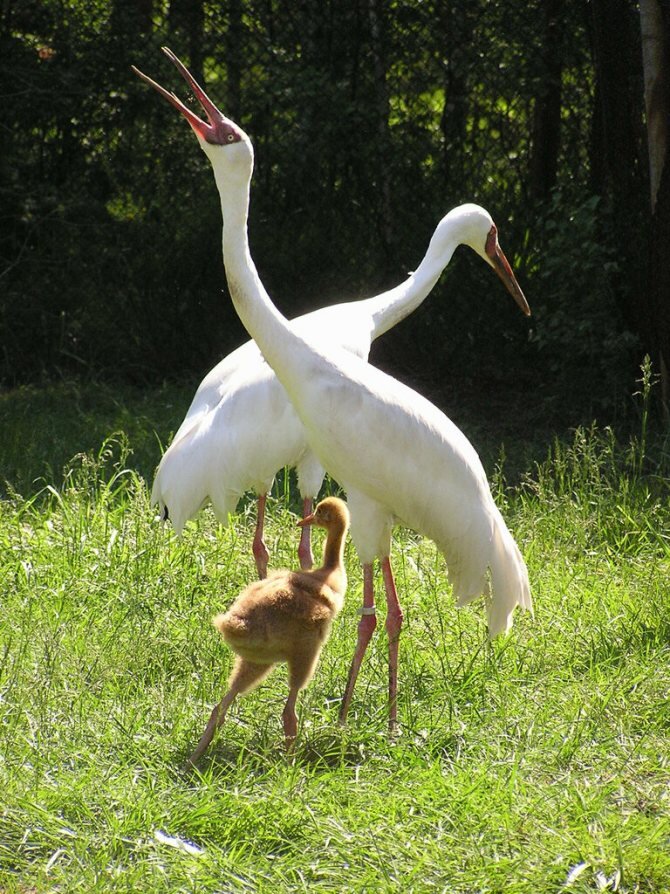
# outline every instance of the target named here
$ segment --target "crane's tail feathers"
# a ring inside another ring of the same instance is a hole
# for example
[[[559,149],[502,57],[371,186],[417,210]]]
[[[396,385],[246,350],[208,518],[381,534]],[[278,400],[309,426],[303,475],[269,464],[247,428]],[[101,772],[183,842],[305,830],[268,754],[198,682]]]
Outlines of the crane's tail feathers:
[[[151,507],[158,506],[158,519],[163,523],[170,519],[169,508],[160,495],[160,488],[154,487],[151,496],[150,505]],[[181,534],[181,531],[177,532]]]
[[[518,606],[532,613],[532,602],[526,566],[519,550],[502,517],[496,508],[492,527],[486,540],[474,541],[474,547],[468,554],[464,553],[465,544],[460,544],[459,561],[451,561],[447,551],[443,550],[447,559],[449,576],[453,586],[457,607],[464,607],[484,595],[486,604],[489,635],[492,639],[500,634],[507,633],[512,625],[514,608]]]
[[[514,610],[516,606],[533,613],[533,608],[528,575],[525,563],[517,545],[500,516],[500,523],[494,530],[492,557],[490,565],[491,575],[490,596],[487,600],[487,610],[489,635],[492,640],[495,636],[508,632],[512,624]]]
[[[150,498],[150,504],[152,507],[158,505],[161,511],[161,516],[163,511],[163,504],[161,498],[161,486],[159,482],[159,475],[157,470],[153,483]]]
[[[202,442],[195,437],[196,432],[192,428],[173,441],[163,455],[155,474],[151,495],[151,505],[158,505],[163,519],[169,518],[177,534],[181,534],[188,520],[194,517],[209,500],[211,479],[207,472],[208,468],[207,459],[202,450]]]

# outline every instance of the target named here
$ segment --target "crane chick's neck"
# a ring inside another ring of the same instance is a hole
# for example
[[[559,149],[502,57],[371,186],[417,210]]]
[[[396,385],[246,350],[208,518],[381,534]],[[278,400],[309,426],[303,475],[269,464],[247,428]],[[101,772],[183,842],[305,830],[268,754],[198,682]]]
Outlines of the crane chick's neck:
[[[344,564],[344,547],[346,531],[346,527],[343,523],[335,528],[331,528],[328,533],[324,549],[322,565],[320,570],[327,571],[342,568]]]

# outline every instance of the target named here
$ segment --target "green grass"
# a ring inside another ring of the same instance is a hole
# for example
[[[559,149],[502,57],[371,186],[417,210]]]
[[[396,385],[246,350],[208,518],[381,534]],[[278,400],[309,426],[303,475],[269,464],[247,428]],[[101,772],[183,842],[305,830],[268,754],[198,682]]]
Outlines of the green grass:
[[[0,506],[0,892],[377,892],[502,892],[670,891],[670,511],[665,462],[652,462],[648,446],[621,444],[607,430],[580,430],[569,443],[558,442],[515,491],[496,478],[496,495],[528,562],[536,608],[535,619],[518,615],[511,635],[490,645],[481,609],[455,610],[442,562],[430,542],[398,529],[393,560],[406,618],[401,640],[399,716],[403,727],[396,740],[387,736],[385,639],[381,623],[361,672],[348,725],[342,730],[335,721],[355,637],[361,580],[354,550],[348,545],[349,595],[312,683],[299,702],[301,732],[294,756],[283,752],[281,718],[287,683],[283,669],[237,705],[196,774],[180,770],[224,688],[231,658],[209,621],[255,576],[250,547],[254,517],[246,510],[224,531],[205,510],[179,540],[155,522],[147,491],[160,444],[177,424],[189,394],[118,395],[102,390],[98,410],[90,390],[62,388],[5,395],[0,405],[7,436],[0,449],[9,484]],[[268,540],[274,565],[295,565],[296,529],[281,487],[269,505]],[[45,435],[29,427],[39,406]]]

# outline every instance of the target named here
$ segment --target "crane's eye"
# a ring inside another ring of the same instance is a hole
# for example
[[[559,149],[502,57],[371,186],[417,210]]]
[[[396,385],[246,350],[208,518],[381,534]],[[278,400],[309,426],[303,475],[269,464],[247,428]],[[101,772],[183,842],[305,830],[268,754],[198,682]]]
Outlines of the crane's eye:
[[[234,136],[233,134],[229,134],[227,138],[228,142],[233,142],[234,138]]]

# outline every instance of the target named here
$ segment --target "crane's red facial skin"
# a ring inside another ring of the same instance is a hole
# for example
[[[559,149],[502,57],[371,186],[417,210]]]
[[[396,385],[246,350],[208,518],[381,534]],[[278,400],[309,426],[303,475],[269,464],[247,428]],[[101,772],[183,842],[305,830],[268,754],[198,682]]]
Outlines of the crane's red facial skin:
[[[494,223],[491,228],[487,237],[485,249],[487,255],[492,259],[494,257],[498,243],[497,233],[497,229]]]
[[[207,117],[208,121],[203,121],[186,106],[175,94],[168,91],[139,70],[135,66],[131,66],[132,70],[140,77],[148,83],[184,116],[198,137],[213,145],[226,145],[242,141],[243,135],[241,131],[233,121],[227,118],[222,114],[193,77],[188,70],[168,48],[162,47],[164,52],[177,68],[188,84],[201,105]]]
[[[494,268],[512,296],[526,316],[531,316],[531,310],[511,268],[498,242],[497,229],[493,224],[486,239],[485,251]]]

